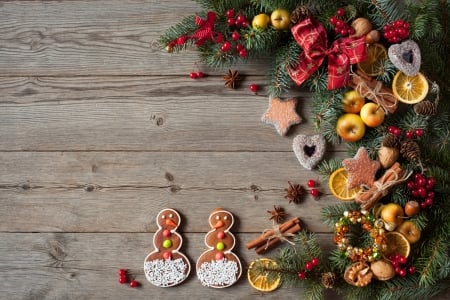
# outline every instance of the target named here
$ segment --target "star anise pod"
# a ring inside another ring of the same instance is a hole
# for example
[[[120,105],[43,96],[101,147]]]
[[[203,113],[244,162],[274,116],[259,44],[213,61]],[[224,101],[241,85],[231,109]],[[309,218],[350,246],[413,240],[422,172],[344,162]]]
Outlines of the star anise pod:
[[[299,184],[292,184],[292,183],[288,181],[289,185],[289,187],[285,189],[286,194],[285,197],[285,198],[289,200],[289,203],[293,202],[293,203],[297,204],[301,202],[302,200],[303,195],[305,194],[305,190],[304,187]]]
[[[225,81],[225,87],[235,89],[238,82],[242,80],[242,78],[237,70],[232,71],[234,70],[229,69],[227,74],[223,77]]]
[[[273,220],[279,224],[283,223],[284,219],[286,218],[287,214],[281,206],[278,206],[274,205],[273,208],[273,210],[269,210],[267,211],[270,215],[270,216],[269,220]]]

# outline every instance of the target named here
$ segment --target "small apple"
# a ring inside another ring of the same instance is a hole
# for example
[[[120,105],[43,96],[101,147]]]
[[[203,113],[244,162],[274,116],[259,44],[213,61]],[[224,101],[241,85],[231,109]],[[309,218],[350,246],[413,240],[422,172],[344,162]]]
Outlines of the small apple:
[[[262,13],[255,16],[252,21],[252,28],[256,30],[263,30],[267,29],[270,22],[270,17],[266,14]]]
[[[346,113],[359,113],[361,109],[365,103],[365,98],[360,95],[356,90],[350,90],[344,93],[342,101],[343,109]]]
[[[385,223],[385,227],[388,231],[392,231],[393,230],[404,221],[403,216],[404,218],[404,214],[402,206],[398,204],[394,203],[388,203],[381,208],[380,216],[381,218]]]
[[[273,27],[278,30],[285,30],[289,28],[290,24],[290,12],[285,9],[278,9],[274,11],[273,11],[270,17],[272,26]]]
[[[410,217],[416,215],[420,210],[420,205],[417,201],[413,200],[406,202],[404,209],[406,215]]]
[[[339,117],[336,126],[336,130],[338,135],[345,141],[350,142],[354,142],[360,140],[364,136],[365,132],[365,126],[360,116],[356,114],[350,113],[346,113]]]
[[[384,111],[381,106],[377,105],[378,104],[371,102],[366,103],[362,106],[360,113],[361,118],[366,126],[371,127],[376,127],[382,124],[384,120],[385,115]]]
[[[394,230],[404,235],[411,245],[419,240],[421,236],[421,232],[413,222],[409,220],[405,220],[402,224],[398,225],[396,229]]]

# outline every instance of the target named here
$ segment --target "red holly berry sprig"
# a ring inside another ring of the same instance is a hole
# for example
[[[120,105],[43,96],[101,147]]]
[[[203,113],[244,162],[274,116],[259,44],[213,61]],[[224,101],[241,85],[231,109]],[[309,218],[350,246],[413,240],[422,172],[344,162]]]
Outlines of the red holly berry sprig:
[[[307,181],[307,185],[310,189],[310,194],[315,198],[319,197],[320,196],[320,192],[316,187],[316,181],[312,179],[310,179]]]
[[[408,190],[409,190],[412,197],[418,200],[421,209],[425,209],[433,205],[435,194],[434,188],[437,181],[432,177],[427,177],[420,173],[415,173],[411,180],[408,181],[406,185]]]
[[[120,284],[124,284],[128,283],[128,271],[125,269],[120,268],[118,272],[119,278],[119,280],[118,280]],[[138,281],[133,278],[129,283],[130,288],[134,288],[139,287],[140,283]]]
[[[391,43],[397,43],[408,38],[410,33],[409,30],[410,24],[407,22],[401,19],[400,19],[388,24],[386,24],[383,28],[383,35],[386,40]]]
[[[400,276],[401,277],[405,277],[409,272],[409,274],[413,274],[416,272],[416,268],[411,264],[409,263],[407,258],[399,254],[393,254],[389,256],[389,259],[395,270],[396,274]]]
[[[341,35],[342,36],[348,36],[354,34],[355,32],[354,28],[352,28],[349,24],[345,22],[344,18],[345,14],[345,10],[344,8],[341,8],[337,9],[336,14],[330,17],[329,21],[330,23],[333,27],[336,33]]]
[[[306,279],[307,273],[307,272],[312,271],[315,267],[319,265],[320,261],[317,257],[315,257],[313,258],[305,264],[305,269],[303,270],[298,271],[297,274],[298,279],[302,280]]]
[[[405,138],[409,139],[416,138],[414,137],[419,138],[423,136],[425,132],[424,129],[420,128],[415,128],[417,129],[410,129],[406,130],[405,135],[404,133]],[[397,137],[401,137],[403,133],[402,129],[399,128],[399,127],[392,125],[388,127],[388,133],[389,133]]]

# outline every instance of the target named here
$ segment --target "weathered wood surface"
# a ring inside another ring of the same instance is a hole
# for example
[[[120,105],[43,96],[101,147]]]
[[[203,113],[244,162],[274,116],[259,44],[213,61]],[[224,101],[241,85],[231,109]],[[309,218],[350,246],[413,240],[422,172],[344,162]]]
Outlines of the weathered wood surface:
[[[253,299],[263,296],[267,299],[299,299],[301,289],[284,287],[272,294],[262,295],[249,286],[244,275],[235,286],[222,290],[201,287],[193,271],[187,282],[177,287],[165,289],[157,288],[145,281],[142,269],[143,259],[153,249],[152,236],[157,228],[154,219],[159,210],[166,207],[176,208],[184,218],[180,230],[185,238],[183,248],[193,263],[204,249],[203,238],[208,229],[207,218],[212,209],[221,205],[235,213],[236,219],[237,252],[245,264],[256,257],[255,252],[246,250],[244,244],[271,226],[266,211],[281,203],[292,216],[299,216],[309,230],[316,232],[325,250],[333,249],[330,230],[320,221],[320,208],[337,202],[329,193],[326,182],[321,182],[322,198],[317,201],[308,195],[300,205],[289,204],[283,197],[287,181],[302,183],[311,178],[321,181],[316,172],[302,169],[291,149],[292,138],[299,133],[314,134],[310,108],[311,94],[301,90],[292,90],[293,95],[301,97],[299,111],[305,122],[294,128],[287,137],[280,137],[270,125],[263,124],[260,119],[268,104],[265,94],[254,95],[245,88],[250,82],[264,85],[266,64],[257,62],[236,66],[247,77],[239,90],[223,89],[222,70],[211,70],[199,64],[195,50],[179,55],[171,55],[155,46],[159,35],[183,17],[195,13],[199,7],[192,1],[169,0],[39,1],[0,1],[0,299],[185,299],[188,294],[193,299]],[[117,283],[118,268],[127,268],[144,285],[139,289],[131,289]],[[199,68],[210,76],[201,80],[191,81],[186,74]],[[326,157],[345,157],[344,147],[328,147]]]

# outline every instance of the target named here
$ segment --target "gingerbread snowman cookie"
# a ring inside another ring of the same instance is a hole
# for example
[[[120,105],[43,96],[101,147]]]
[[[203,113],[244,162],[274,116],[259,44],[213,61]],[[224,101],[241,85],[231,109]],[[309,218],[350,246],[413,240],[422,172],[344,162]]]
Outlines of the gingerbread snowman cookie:
[[[159,212],[157,216],[157,224],[159,229],[154,233],[153,241],[154,251],[147,255],[144,262],[144,269],[145,275],[148,281],[153,284],[160,287],[170,287],[178,284],[184,281],[188,276],[190,272],[191,266],[189,261],[185,255],[179,251],[182,244],[182,236],[175,231],[179,227],[181,220],[179,213],[173,209],[168,208]]]
[[[202,253],[198,259],[196,265],[197,277],[203,285],[215,288],[224,288],[233,285],[240,277],[242,273],[242,266],[239,258],[232,251],[235,245],[235,236],[229,231],[234,223],[234,217],[230,212],[219,208],[213,211],[209,217],[209,224],[212,229],[205,235],[205,244],[209,249]]]

